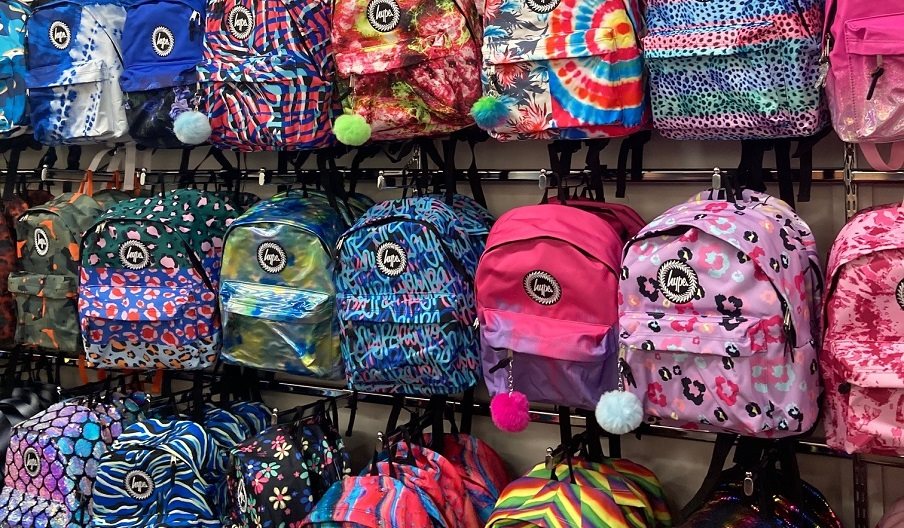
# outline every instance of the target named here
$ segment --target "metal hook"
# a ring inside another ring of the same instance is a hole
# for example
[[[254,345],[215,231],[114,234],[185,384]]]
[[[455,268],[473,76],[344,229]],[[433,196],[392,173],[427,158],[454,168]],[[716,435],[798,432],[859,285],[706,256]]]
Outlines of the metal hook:
[[[382,191],[385,190],[386,186],[386,180],[385,176],[384,171],[380,170],[378,174],[376,186],[378,190]]]
[[[542,169],[541,168],[540,173],[538,180],[538,185],[541,190],[545,190],[547,187],[547,173],[546,169]]]
[[[42,181],[46,181],[48,177],[48,172],[49,172],[47,163],[42,166],[41,175],[41,179]]]
[[[139,175],[139,182],[140,186],[144,186],[146,185],[147,173],[147,169],[145,168],[141,168]]]
[[[259,186],[264,186],[266,182],[266,170],[263,166],[259,171],[258,176],[258,180]]]
[[[278,421],[278,410],[275,406],[271,411],[271,426],[273,426],[277,425]]]
[[[715,167],[713,171],[712,180],[712,189],[720,189],[723,187],[722,182],[722,176],[720,167]]]

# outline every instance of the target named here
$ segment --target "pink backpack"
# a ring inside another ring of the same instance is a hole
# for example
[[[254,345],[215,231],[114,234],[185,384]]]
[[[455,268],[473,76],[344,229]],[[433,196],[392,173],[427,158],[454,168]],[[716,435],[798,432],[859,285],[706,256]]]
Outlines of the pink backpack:
[[[631,207],[623,204],[606,202],[584,198],[570,199],[563,203],[556,197],[550,197],[547,203],[565,205],[577,208],[597,216],[606,221],[616,232],[624,243],[637,234],[646,224],[642,217]]]
[[[904,0],[889,0],[878,2],[859,0],[828,0],[826,10],[827,15],[825,48],[828,52],[829,71],[826,81],[826,90],[835,130],[844,142],[859,143],[866,159],[877,170],[898,170],[904,167],[904,104],[900,96],[900,87],[904,82],[904,34],[900,31],[904,23]],[[883,159],[876,146],[882,143],[894,143],[889,161]]]
[[[593,410],[602,392],[614,388],[616,382],[617,292],[622,240],[604,219],[574,207],[546,204],[516,208],[501,216],[492,228],[476,274],[477,301],[481,338],[483,374],[491,396],[519,391],[533,401]]]
[[[622,365],[624,386],[641,400],[648,421],[690,429],[704,428],[754,436],[777,437],[802,434],[812,427],[818,415],[817,399],[820,390],[816,358],[818,331],[815,303],[809,297],[818,288],[819,262],[812,260],[811,235],[802,220],[792,219],[777,201],[775,205],[750,193],[737,202],[696,199],[672,208],[652,222],[626,246],[620,286],[620,344],[625,355]]]
[[[828,288],[825,305],[826,333],[821,357],[826,393],[826,433],[828,445],[849,453],[866,452],[900,456],[904,453],[904,327],[904,209],[895,204],[859,213],[846,224],[837,237],[829,257],[827,280]]]

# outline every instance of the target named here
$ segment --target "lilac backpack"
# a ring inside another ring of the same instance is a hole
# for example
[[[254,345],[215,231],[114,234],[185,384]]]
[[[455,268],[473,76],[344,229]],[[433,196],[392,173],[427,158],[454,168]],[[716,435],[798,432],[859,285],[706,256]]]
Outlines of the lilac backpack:
[[[620,287],[620,343],[623,386],[640,398],[647,421],[690,429],[703,428],[752,436],[777,437],[798,435],[809,430],[816,421],[820,389],[816,353],[819,338],[818,305],[821,289],[819,265],[810,229],[781,201],[756,193],[745,192],[737,202],[706,198],[705,193],[664,213],[640,232],[625,248]]]

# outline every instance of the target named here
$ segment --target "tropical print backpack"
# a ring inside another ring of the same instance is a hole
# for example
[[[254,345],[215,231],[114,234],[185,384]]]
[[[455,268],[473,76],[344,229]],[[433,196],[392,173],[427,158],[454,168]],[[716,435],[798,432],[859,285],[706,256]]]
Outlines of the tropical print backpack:
[[[290,192],[259,203],[233,222],[226,234],[220,294],[224,329],[223,359],[230,363],[302,375],[339,379],[343,375],[339,348],[339,329],[335,316],[335,288],[333,283],[334,249],[340,236],[347,226],[337,211],[325,200]]]
[[[477,270],[477,301],[481,340],[481,361],[484,377],[491,396],[519,391],[532,401],[588,409],[594,409],[602,392],[616,387],[618,317],[617,294],[623,242],[614,229],[602,218],[574,207],[548,204],[516,208],[503,215],[495,224]]]
[[[562,3],[558,0],[531,0],[523,3],[492,0],[486,3],[484,14],[483,65],[482,73],[483,93],[493,98],[502,110],[491,127],[478,120],[493,137],[502,140],[537,139],[577,139],[626,136],[650,126],[645,92],[643,60],[633,22],[623,0],[582,0]]]
[[[97,479],[94,485],[91,526],[95,528],[139,528],[161,526],[221,526],[217,506],[212,500],[215,482],[224,472],[222,455],[209,434],[200,426],[190,421],[178,420],[164,422],[154,419],[131,425],[100,458],[97,468]]]
[[[120,82],[126,98],[126,111],[131,137],[140,144],[156,148],[180,148],[185,146],[175,137],[174,121],[181,113],[198,108],[200,95],[197,91],[198,76],[197,67],[203,58],[205,0],[140,0],[129,5],[124,32],[128,37],[123,40],[123,53],[124,69]]]
[[[827,0],[826,5],[826,26],[825,51],[828,70],[825,80],[825,88],[835,130],[842,141],[859,144],[866,160],[877,170],[895,171],[904,167],[904,107],[897,95],[897,88],[904,79],[904,54],[900,29],[904,20],[904,1],[868,2],[853,0]],[[892,143],[891,157],[886,161],[877,149],[880,143]]]
[[[469,112],[472,105],[480,96],[480,55],[481,23],[474,0],[456,0],[445,2],[430,0],[350,0],[336,3],[332,27],[332,39],[339,84],[347,95],[342,102],[345,112],[361,116],[370,126],[372,140],[389,140],[446,134],[474,124]]]
[[[144,199],[137,198],[114,205],[91,226],[83,242],[79,283],[79,313],[82,335],[89,365],[104,368],[127,368],[202,369],[212,364],[219,350],[221,331],[217,297],[224,232],[236,215],[232,207],[213,194],[193,189],[177,189],[155,197]]]
[[[100,459],[123,430],[122,416],[115,404],[98,404],[83,400],[58,403],[17,426],[10,441],[6,459],[4,487],[0,495],[0,524],[16,528],[88,527],[94,482]]]
[[[701,3],[695,0],[651,0],[647,2],[646,21],[647,33],[643,40],[644,54],[649,71],[653,117],[656,128],[667,138],[691,140],[734,140],[809,137],[824,128],[828,116],[821,94],[819,65],[823,31],[823,0],[737,2],[733,0],[718,0]]]
[[[440,199],[424,196],[385,202],[375,205],[340,238],[335,276],[340,327],[340,343],[349,386],[359,390],[426,395],[459,393],[477,384],[479,365],[473,278],[484,241],[470,235],[455,210]]]
[[[34,11],[28,22],[27,84],[31,109],[31,122],[36,140],[46,145],[73,144],[93,144],[99,142],[127,139],[128,130],[123,93],[118,82],[123,70],[121,42],[126,13],[122,0],[47,0],[34,5]]]
[[[292,150],[321,148],[332,143],[331,124],[337,107],[333,93],[333,61],[328,45],[332,2],[324,0],[208,0],[204,60],[199,68],[202,80],[206,82],[204,104],[213,129],[211,143],[222,148],[246,151],[287,149]]]
[[[904,272],[900,263],[904,253],[904,215],[899,204],[890,204],[859,213],[841,230],[830,253],[827,269],[828,288],[825,305],[826,333],[820,358],[825,384],[826,436],[828,445],[849,453],[866,452],[895,456],[904,454],[904,342]]]
[[[20,135],[26,131],[28,122],[26,98],[25,61],[26,22],[31,13],[30,8],[25,4],[16,0],[9,0],[0,4],[0,137],[12,137]]]
[[[16,343],[72,354],[80,353],[77,297],[80,249],[83,234],[96,220],[103,210],[91,196],[79,193],[66,193],[43,205],[31,208],[18,220],[16,227],[18,243],[17,252],[21,270],[10,274],[9,287],[17,306]]]
[[[625,248],[620,287],[620,345],[624,354],[620,367],[625,388],[639,397],[649,421],[687,428],[704,427],[751,436],[781,437],[808,432],[818,416],[817,401],[820,391],[816,354],[820,331],[810,293],[818,289],[819,267],[797,223],[758,201],[695,200],[669,210],[646,226]]]

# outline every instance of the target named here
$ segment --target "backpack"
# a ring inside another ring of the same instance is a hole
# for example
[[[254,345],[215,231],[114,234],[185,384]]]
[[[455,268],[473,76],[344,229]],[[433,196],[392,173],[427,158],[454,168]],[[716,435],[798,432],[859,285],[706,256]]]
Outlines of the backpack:
[[[217,297],[223,241],[226,229],[236,215],[232,207],[213,194],[193,189],[178,189],[150,198],[137,198],[116,204],[101,216],[88,231],[82,245],[82,266],[79,281],[79,312],[82,335],[89,365],[102,368],[202,369],[212,364],[219,350],[221,338],[220,318]]]
[[[26,23],[32,10],[25,4],[16,0],[8,0],[0,4],[0,137],[8,138],[23,134],[27,129],[28,121],[26,97],[25,64]]]
[[[608,465],[577,459],[568,464],[562,462],[549,469],[546,464],[538,464],[524,476],[512,482],[503,492],[487,524],[487,528],[516,527],[534,527],[551,528],[557,526],[569,526],[589,528],[650,528],[671,526],[671,519],[657,520],[645,492],[633,479],[626,477]],[[654,486],[661,487],[658,482],[653,475]]]
[[[817,288],[809,283],[819,269],[794,223],[781,221],[761,204],[716,200],[697,200],[668,209],[633,238],[625,248],[620,286],[619,345],[624,353],[620,366],[625,388],[639,397],[648,421],[686,428],[706,428],[752,436],[781,437],[808,432],[817,419],[820,389],[816,356],[820,331],[812,312],[815,307],[807,294]]]
[[[826,329],[820,361],[825,384],[826,440],[831,447],[851,453],[866,452],[896,456],[904,454],[904,340],[904,272],[900,264],[904,254],[904,217],[900,204],[890,204],[880,208],[859,213],[842,228],[830,252],[827,268],[827,291],[824,314]]]
[[[152,419],[128,427],[99,460],[92,504],[92,528],[149,528],[159,526],[221,526],[218,509],[212,499],[215,481],[223,475],[223,459],[211,436],[199,425],[187,420],[163,421]]]
[[[360,115],[370,126],[372,140],[390,140],[446,134],[472,125],[474,121],[469,112],[472,105],[480,96],[480,53],[481,25],[475,0],[457,0],[446,2],[420,0],[403,4],[397,0],[336,1],[332,24],[332,44],[336,59],[337,81],[347,95],[342,101],[345,113]]]
[[[477,270],[477,299],[481,341],[481,361],[485,381],[491,395],[506,394],[514,390],[523,393],[529,400],[592,410],[603,392],[616,386],[618,315],[617,296],[622,240],[609,224],[597,216],[574,207],[548,204],[516,208],[503,215],[494,226]]]
[[[317,527],[330,528],[337,526],[378,526],[384,528],[432,527],[436,513],[431,516],[420,495],[411,488],[405,486],[399,479],[387,475],[371,475],[347,478],[333,485],[316,505],[310,515],[300,524],[299,528]]]
[[[339,240],[335,278],[340,329],[340,344],[349,386],[358,390],[427,395],[456,394],[477,384],[479,365],[473,278],[483,245],[481,240],[470,235],[455,210],[439,198],[424,196],[384,202],[371,207]]]
[[[204,103],[213,131],[209,141],[220,148],[245,151],[314,149],[331,145],[331,121],[336,108],[333,92],[333,62],[328,45],[332,2],[324,0],[208,0],[204,59],[198,69],[205,86]]]
[[[112,442],[123,432],[122,418],[116,406],[111,404],[97,404],[86,400],[63,401],[19,424],[15,429],[7,451],[4,487],[0,495],[0,522],[5,526],[27,528],[71,527],[88,527],[94,480],[97,474],[97,464]]]
[[[203,58],[205,0],[140,0],[129,5],[124,31],[130,37],[123,40],[123,54],[124,70],[120,79],[120,85],[125,94],[130,136],[140,144],[155,148],[181,148],[186,146],[175,137],[174,122],[179,115],[197,107],[199,94],[196,93],[198,79],[197,66]],[[166,13],[165,20],[161,18],[161,13]]]
[[[501,110],[500,115],[487,123],[478,118],[478,124],[498,140],[555,139],[577,140],[589,138],[626,136],[649,127],[649,115],[645,91],[643,58],[633,24],[623,0],[587,0],[562,4],[557,0],[532,0],[525,3],[487,3],[484,13],[483,65],[482,74],[483,92],[494,99]]]
[[[35,139],[46,145],[75,144],[91,144],[127,139],[128,130],[123,93],[119,84],[122,67],[121,42],[126,13],[121,0],[47,0],[33,5],[33,13],[28,22],[27,84]]]
[[[897,89],[904,74],[904,60],[902,60],[900,27],[904,20],[904,1],[898,0],[876,3],[853,0],[827,0],[826,5],[826,23],[827,31],[824,55],[829,70],[825,78],[825,89],[835,131],[842,140],[849,143],[859,143],[866,159],[876,170],[895,171],[904,167],[904,129],[901,125],[902,106],[897,95]],[[885,161],[876,146],[881,143],[893,143],[890,160]]]
[[[78,193],[65,193],[45,204],[28,209],[16,224],[18,244],[17,252],[21,271],[9,274],[9,288],[17,304],[18,322],[16,330],[16,340],[19,344],[72,354],[80,352],[77,306],[77,293],[80,251],[83,235],[102,212],[100,205],[89,195]]]
[[[595,215],[607,222],[616,232],[623,243],[627,242],[641,230],[646,224],[642,217],[633,208],[624,204],[581,198],[573,198],[563,201],[556,197],[550,197],[548,203],[553,204],[566,205],[570,207],[574,207]]]
[[[823,0],[765,0],[740,4],[734,0],[716,0],[703,3],[685,1],[651,0],[647,2],[646,21],[647,33],[643,40],[644,54],[649,73],[653,118],[656,129],[668,138],[686,140],[735,140],[789,138],[813,135],[825,127],[827,114],[820,90],[819,67],[823,22]]]
[[[302,375],[338,379],[343,375],[339,351],[339,329],[335,316],[335,290],[333,282],[334,249],[339,237],[347,226],[341,216],[325,201],[293,192],[279,195],[256,205],[232,223],[226,235],[220,291],[224,333],[223,359],[230,363]]]

